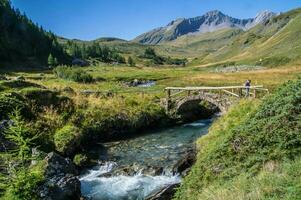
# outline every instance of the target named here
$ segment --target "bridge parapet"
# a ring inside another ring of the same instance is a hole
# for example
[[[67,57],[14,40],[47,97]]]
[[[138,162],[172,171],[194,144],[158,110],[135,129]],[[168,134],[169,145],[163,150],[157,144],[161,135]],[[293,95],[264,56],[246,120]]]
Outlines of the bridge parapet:
[[[261,85],[256,86],[252,86],[248,87],[242,86],[235,86],[213,87],[169,87],[165,88],[166,94],[166,101],[165,103],[166,111],[169,112],[172,110],[178,111],[182,105],[191,101],[206,101],[218,107],[222,112],[226,112],[230,105],[242,98],[250,97],[253,98],[258,98],[260,93],[264,92],[265,93],[269,93],[268,89],[266,89]]]

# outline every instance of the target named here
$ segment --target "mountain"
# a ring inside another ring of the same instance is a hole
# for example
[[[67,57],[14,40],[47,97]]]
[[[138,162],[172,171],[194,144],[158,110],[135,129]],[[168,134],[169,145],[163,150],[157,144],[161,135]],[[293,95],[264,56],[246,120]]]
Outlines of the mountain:
[[[245,19],[239,19],[231,17],[217,10],[208,12],[201,16],[187,19],[183,18],[178,19],[171,22],[166,26],[155,29],[143,34],[134,39],[135,42],[146,44],[156,44],[177,39],[178,37],[189,34],[190,35],[199,34],[208,32],[212,32],[223,29],[228,28],[235,28],[243,30],[247,30],[257,25],[265,22],[276,14],[272,12],[266,11],[259,13],[255,18]]]

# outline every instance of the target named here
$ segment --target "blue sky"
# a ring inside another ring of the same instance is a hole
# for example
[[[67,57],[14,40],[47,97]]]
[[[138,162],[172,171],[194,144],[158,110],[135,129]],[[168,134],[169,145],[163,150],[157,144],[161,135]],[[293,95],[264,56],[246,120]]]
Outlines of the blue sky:
[[[283,12],[297,7],[301,7],[301,0],[11,0],[14,7],[18,8],[28,16],[35,22],[47,29],[61,36],[86,40],[90,40],[102,37],[117,37],[125,39],[132,39],[140,34],[157,27],[164,26],[172,20],[181,17],[193,17],[201,15],[210,10],[219,10],[231,16],[239,18],[249,18],[254,16],[259,12],[263,10],[270,10],[276,12]]]

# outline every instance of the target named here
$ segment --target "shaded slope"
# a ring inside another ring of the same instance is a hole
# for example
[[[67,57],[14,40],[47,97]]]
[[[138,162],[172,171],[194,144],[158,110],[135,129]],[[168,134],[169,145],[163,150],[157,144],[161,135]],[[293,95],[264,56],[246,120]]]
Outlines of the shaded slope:
[[[1,64],[10,63],[22,63],[22,65],[44,65],[47,63],[47,59],[50,53],[57,58],[59,62],[63,63],[67,61],[68,57],[59,43],[58,43],[55,35],[49,32],[47,32],[41,27],[39,27],[35,24],[28,18],[24,15],[21,14],[19,10],[14,10],[11,6],[8,0],[2,0],[0,3],[0,28],[1,32],[0,37],[0,60]]]

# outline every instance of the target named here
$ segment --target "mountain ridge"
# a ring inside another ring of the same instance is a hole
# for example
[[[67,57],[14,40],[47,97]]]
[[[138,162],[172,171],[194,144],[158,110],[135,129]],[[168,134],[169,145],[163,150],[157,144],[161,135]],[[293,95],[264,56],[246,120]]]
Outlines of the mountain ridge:
[[[157,28],[145,33],[138,36],[132,41],[138,42],[144,44],[158,44],[163,42],[170,41],[174,40],[181,36],[191,34],[200,34],[209,32],[213,32],[219,30],[227,28],[237,28],[243,30],[247,30],[254,27],[258,24],[263,23],[278,14],[268,11],[263,11],[257,14],[254,18],[242,19],[234,18],[225,14],[218,10],[214,10],[208,12],[201,16],[190,18],[179,18],[170,22],[166,26]]]

